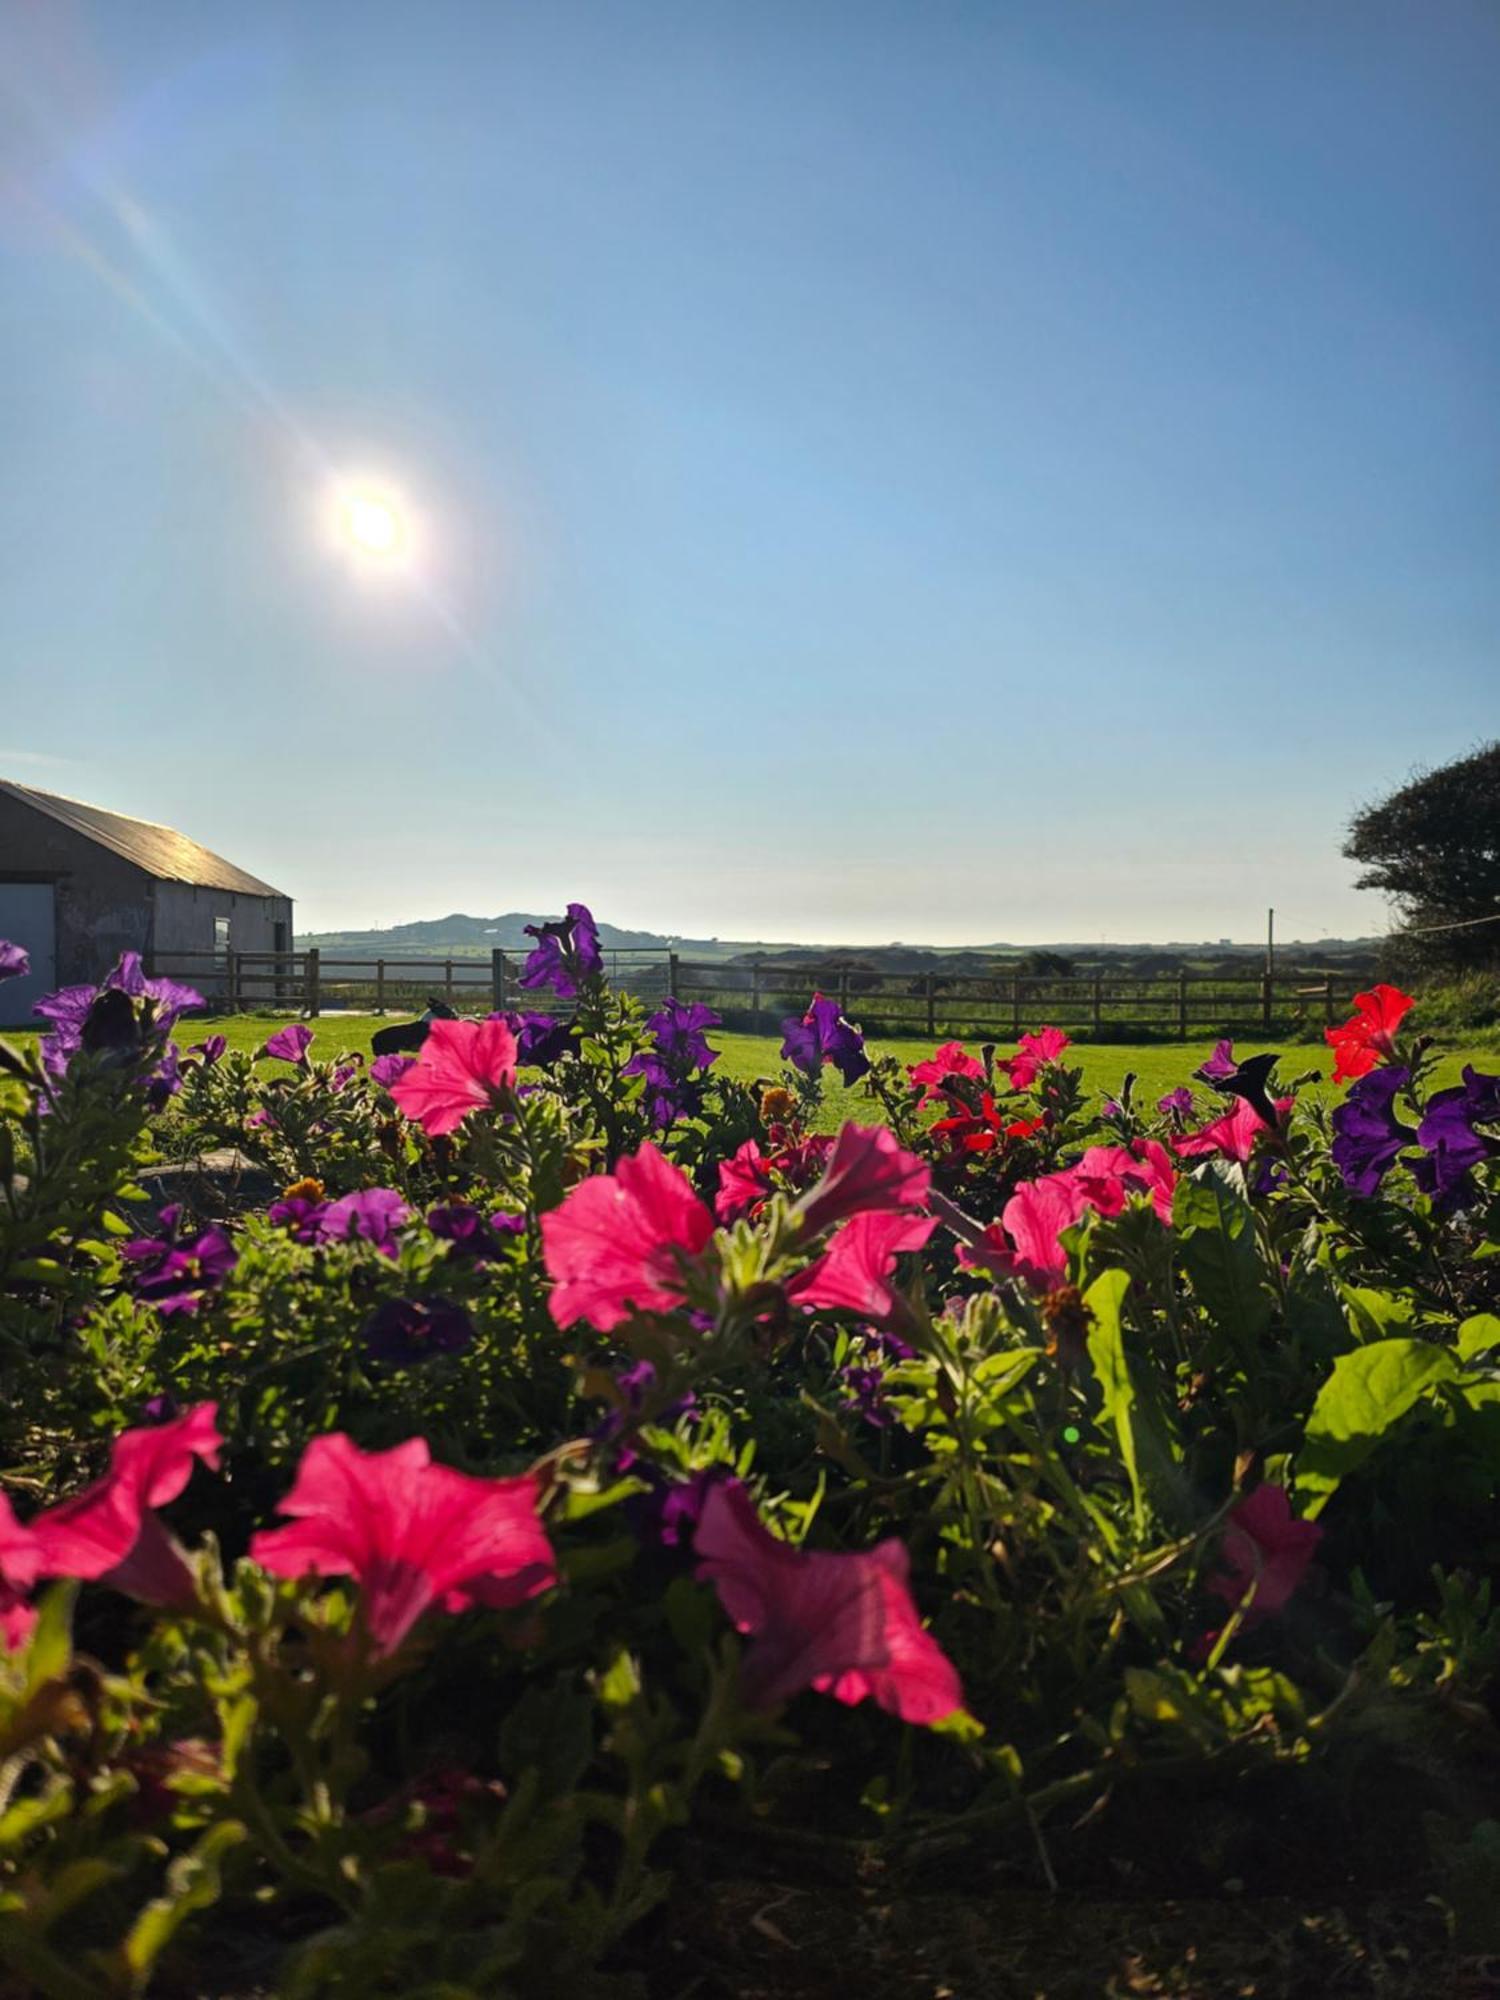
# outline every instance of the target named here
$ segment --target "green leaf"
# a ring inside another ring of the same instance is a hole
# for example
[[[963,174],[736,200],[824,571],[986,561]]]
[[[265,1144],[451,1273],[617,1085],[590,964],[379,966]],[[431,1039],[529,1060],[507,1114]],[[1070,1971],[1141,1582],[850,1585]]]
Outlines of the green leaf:
[[[1145,1511],[1137,1458],[1133,1416],[1136,1394],[1124,1348],[1121,1311],[1131,1280],[1126,1272],[1112,1269],[1101,1274],[1083,1296],[1089,1315],[1088,1350],[1100,1388],[1102,1405],[1098,1422],[1112,1426],[1130,1483],[1137,1527],[1143,1524]]]
[[[190,1851],[178,1857],[168,1869],[166,1894],[147,1903],[120,1947],[131,1978],[131,1993],[144,1993],[151,1972],[163,1951],[188,1917],[218,1901],[222,1883],[221,1862],[227,1852],[247,1837],[246,1829],[240,1822],[227,1819],[210,1828]]]
[[[1264,1333],[1271,1319],[1272,1301],[1262,1282],[1263,1274],[1252,1213],[1243,1190],[1243,1177],[1239,1170],[1216,1160],[1207,1162],[1192,1177],[1180,1176],[1174,1195],[1174,1230],[1179,1242],[1183,1263],[1198,1298],[1211,1317],[1242,1344],[1252,1343]]]
[[[1481,1313],[1464,1320],[1457,1330],[1457,1353],[1461,1359],[1467,1360],[1500,1346],[1500,1314]]]
[[[1411,1329],[1416,1317],[1416,1304],[1411,1298],[1369,1287],[1348,1285],[1340,1288],[1356,1335],[1363,1342],[1378,1341],[1406,1333]]]
[[[1338,1358],[1318,1395],[1307,1424],[1303,1448],[1298,1456],[1296,1488],[1307,1500],[1302,1510],[1307,1519],[1316,1517],[1342,1480],[1369,1456],[1381,1438],[1397,1424],[1429,1389],[1458,1375],[1458,1363],[1452,1352],[1431,1342],[1400,1338],[1375,1342]]]

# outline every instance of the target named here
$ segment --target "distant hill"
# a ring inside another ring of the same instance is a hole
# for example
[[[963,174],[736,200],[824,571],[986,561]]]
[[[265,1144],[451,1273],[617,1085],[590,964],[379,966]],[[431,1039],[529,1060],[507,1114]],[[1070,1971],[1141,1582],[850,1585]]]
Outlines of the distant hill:
[[[1150,961],[1150,971],[1259,962],[1265,947],[1218,940],[1126,944],[1070,941],[1035,947],[999,942],[954,946],[817,944],[690,937],[599,922],[601,942],[607,950],[677,951],[683,958],[719,962],[763,960],[785,966],[823,964],[889,972],[918,972],[937,965],[954,972],[980,969],[997,961],[1051,956],[1069,960],[1076,971],[1119,970],[1138,961]],[[495,948],[522,954],[532,947],[525,927],[549,920],[536,913],[511,912],[487,919],[461,913],[371,930],[299,934],[296,948],[318,947],[327,957],[368,958],[484,958]],[[1351,970],[1373,967],[1382,940],[1370,938],[1277,941],[1277,958],[1283,964]]]

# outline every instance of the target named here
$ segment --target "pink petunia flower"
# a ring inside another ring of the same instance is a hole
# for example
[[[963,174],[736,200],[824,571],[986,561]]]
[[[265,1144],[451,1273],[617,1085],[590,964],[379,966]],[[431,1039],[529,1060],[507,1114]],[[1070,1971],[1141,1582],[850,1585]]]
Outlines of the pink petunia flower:
[[[933,1218],[867,1211],[854,1216],[835,1233],[825,1253],[785,1285],[786,1297],[794,1304],[831,1310],[851,1310],[878,1324],[905,1317],[905,1306],[892,1283],[898,1254],[922,1248],[937,1226]]]
[[[1149,1194],[1159,1219],[1170,1227],[1176,1175],[1166,1148],[1158,1140],[1137,1138],[1129,1146],[1111,1145],[1089,1147],[1071,1171],[1083,1182],[1092,1205],[1105,1215],[1120,1214],[1131,1194]]]
[[[1172,1149],[1181,1157],[1196,1157],[1218,1154],[1242,1163],[1248,1161],[1258,1138],[1271,1129],[1247,1100],[1238,1099],[1232,1110],[1194,1133],[1174,1137],[1171,1142]],[[1284,1116],[1295,1101],[1290,1097],[1274,1100],[1277,1111]]]
[[[581,1319],[606,1332],[638,1311],[670,1311],[680,1306],[685,1292],[681,1260],[698,1257],[713,1235],[714,1219],[685,1174],[648,1142],[634,1156],[621,1159],[613,1174],[595,1176],[572,1188],[559,1207],[541,1217],[544,1264],[555,1285],[548,1304],[555,1323],[564,1329]]]
[[[1070,1044],[1070,1039],[1060,1028],[1045,1026],[1038,1032],[1024,1034],[1019,1038],[1017,1055],[996,1065],[1007,1071],[1013,1088],[1023,1090],[1031,1087],[1044,1064],[1055,1062]]]
[[[363,1620],[378,1657],[394,1652],[424,1613],[437,1608],[454,1613],[482,1604],[496,1609],[517,1606],[550,1587],[558,1578],[554,1555],[536,1511],[538,1484],[530,1475],[506,1479],[479,1479],[432,1462],[426,1440],[415,1437],[386,1451],[362,1452],[345,1434],[333,1433],[314,1439],[304,1451],[291,1492],[278,1505],[291,1524],[254,1534],[249,1553],[262,1567],[282,1577],[349,1575],[360,1587]]]
[[[502,1017],[492,1017],[483,1021],[433,1020],[421,1051],[409,1070],[388,1086],[390,1095],[403,1113],[431,1136],[440,1136],[456,1130],[471,1112],[492,1106],[498,1091],[514,1086],[518,1053],[515,1035]]]
[[[714,1202],[715,1213],[720,1223],[727,1224],[750,1212],[767,1197],[772,1185],[769,1165],[757,1140],[753,1138],[744,1141],[730,1159],[719,1161],[719,1186]]]
[[[820,1180],[799,1201],[796,1211],[807,1234],[815,1234],[842,1220],[863,1213],[892,1213],[920,1208],[928,1198],[931,1177],[929,1168],[917,1157],[903,1149],[887,1126],[865,1127],[846,1122],[838,1134]]]
[[[964,1697],[958,1674],[935,1640],[923,1629],[908,1588],[909,1558],[903,1544],[891,1538],[862,1553],[799,1552],[772,1535],[760,1521],[744,1487],[733,1480],[710,1488],[694,1538],[699,1578],[713,1583],[727,1616],[750,1640],[741,1668],[741,1692],[750,1706],[770,1708],[809,1686],[849,1705],[868,1699],[908,1722],[931,1725],[961,1709]]]
[[[217,1404],[206,1401],[165,1424],[129,1429],[114,1441],[108,1473],[74,1497],[38,1514],[28,1526],[36,1551],[36,1575],[99,1581],[149,1603],[179,1604],[193,1601],[193,1583],[184,1555],[153,1511],[180,1496],[198,1459],[216,1471],[223,1442],[216,1425]]]
[[[1253,1582],[1255,1590],[1240,1627],[1247,1631],[1285,1608],[1303,1580],[1323,1535],[1320,1525],[1295,1517],[1285,1488],[1264,1482],[1230,1512],[1220,1550],[1227,1567],[1206,1580],[1206,1589],[1238,1608]],[[1194,1652],[1200,1659],[1211,1653],[1220,1634],[1208,1631],[1198,1642]]]

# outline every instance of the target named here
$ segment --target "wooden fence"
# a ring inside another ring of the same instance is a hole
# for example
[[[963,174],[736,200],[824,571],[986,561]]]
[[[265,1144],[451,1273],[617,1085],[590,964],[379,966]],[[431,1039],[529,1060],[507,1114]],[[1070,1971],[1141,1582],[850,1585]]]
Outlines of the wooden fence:
[[[680,959],[676,953],[642,948],[605,952],[609,980],[650,1004],[670,994],[711,1005],[732,1028],[773,1034],[788,1015],[803,1013],[814,990],[837,999],[842,1012],[870,1032],[933,1039],[948,1035],[1010,1039],[1047,1021],[1077,1036],[1124,1040],[1139,1035],[1186,1039],[1195,1034],[1245,1035],[1333,1022],[1349,1012],[1360,975],[1182,973],[1152,978],[1113,974],[1072,977],[963,973],[886,974],[847,966],[715,963]],[[158,955],[148,969],[185,980],[226,1011],[254,1008],[295,1010],[311,1016],[329,1010],[417,1013],[434,997],[468,1014],[528,1005],[559,1012],[552,994],[530,995],[518,985],[524,955],[495,949],[488,958],[350,958],[326,956],[314,948],[293,953],[189,952]]]
[[[532,1006],[551,1012],[550,995],[531,996],[518,982],[526,955],[494,949],[488,957],[356,958],[330,955],[310,948],[292,952],[188,951],[152,954],[146,969],[155,976],[171,976],[197,988],[210,1003],[226,1011],[290,1009],[312,1017],[327,1011],[418,1013],[436,998],[463,1014]],[[605,951],[605,970],[612,983],[650,1000],[662,998],[670,989],[669,954],[640,948]]]
[[[730,1026],[772,1033],[788,1014],[804,1012],[813,989],[838,1000],[841,1012],[868,1031],[928,1039],[951,1036],[1011,1039],[1046,1022],[1079,1036],[1123,1040],[1139,1035],[1183,1039],[1210,1032],[1233,1036],[1336,1021],[1349,1011],[1354,991],[1364,982],[1356,975],[1256,974],[1240,976],[1190,973],[1152,977],[1106,974],[1069,977],[996,974],[885,974],[844,967],[677,963],[673,988],[681,999],[712,1004]]]

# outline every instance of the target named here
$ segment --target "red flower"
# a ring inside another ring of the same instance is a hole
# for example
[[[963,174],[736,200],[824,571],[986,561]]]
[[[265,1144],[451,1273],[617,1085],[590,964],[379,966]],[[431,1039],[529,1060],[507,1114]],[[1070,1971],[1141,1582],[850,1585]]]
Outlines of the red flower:
[[[481,1603],[498,1609],[519,1605],[554,1584],[557,1575],[553,1552],[536,1513],[538,1487],[535,1478],[479,1479],[431,1462],[427,1441],[416,1437],[385,1451],[362,1452],[341,1432],[315,1438],[304,1451],[292,1490],[278,1506],[292,1524],[253,1535],[249,1553],[267,1570],[284,1577],[351,1575],[360,1587],[364,1624],[379,1656],[394,1652],[419,1618],[436,1606],[455,1613]]]
[[[742,1214],[751,1213],[764,1201],[772,1186],[770,1167],[757,1140],[752,1138],[745,1141],[730,1159],[719,1162],[719,1188],[715,1200],[715,1212],[720,1223],[730,1223]]]
[[[1044,1064],[1055,1062],[1065,1048],[1070,1046],[1070,1039],[1061,1029],[1045,1025],[1038,1033],[1021,1035],[1018,1044],[1018,1055],[997,1065],[1007,1071],[1013,1088],[1020,1090],[1030,1088]]]
[[[710,1489],[695,1536],[699,1578],[713,1583],[726,1614],[751,1640],[742,1665],[741,1690],[750,1706],[771,1707],[809,1686],[851,1705],[868,1698],[906,1721],[929,1725],[961,1709],[964,1694],[957,1673],[939,1646],[922,1627],[908,1588],[909,1560],[903,1544],[890,1538],[867,1552],[844,1554],[796,1551],[764,1529],[742,1484],[727,1481]]]
[[[820,1180],[798,1203],[798,1213],[805,1232],[813,1235],[841,1220],[864,1213],[892,1213],[919,1208],[928,1200],[931,1172],[922,1161],[902,1148],[888,1127],[866,1127],[846,1122],[838,1134]]]
[[[1243,1622],[1246,1627],[1284,1609],[1306,1573],[1323,1533],[1317,1524],[1294,1517],[1285,1488],[1264,1482],[1230,1512],[1221,1552],[1228,1567],[1207,1580],[1206,1588],[1236,1607],[1253,1581],[1257,1589]]]
[[[1043,1118],[1007,1120],[998,1112],[993,1094],[986,1092],[982,1096],[980,1112],[967,1111],[933,1122],[932,1133],[949,1139],[955,1149],[977,1153],[988,1152],[1003,1142],[1027,1137],[1044,1127]]]
[[[1383,982],[1367,992],[1354,995],[1355,1015],[1341,1026],[1325,1028],[1325,1040],[1336,1052],[1333,1082],[1354,1080],[1395,1057],[1394,1031],[1414,1004],[1412,997]]]
[[[563,1329],[581,1319],[606,1332],[636,1312],[675,1310],[684,1296],[682,1261],[700,1254],[712,1236],[715,1221],[684,1173],[647,1142],[633,1158],[622,1158],[613,1174],[592,1177],[572,1189],[559,1207],[541,1218],[544,1261],[555,1287],[548,1304],[554,1321]]]
[[[908,1066],[908,1075],[913,1083],[927,1085],[921,1103],[925,1103],[941,1099],[946,1094],[943,1087],[949,1077],[981,1081],[985,1075],[984,1065],[980,1060],[966,1053],[961,1043],[950,1040],[937,1049],[932,1057]]]
[[[498,1091],[514,1085],[518,1051],[515,1035],[503,1019],[492,1017],[483,1021],[437,1019],[430,1023],[423,1047],[412,1066],[388,1088],[392,1098],[407,1117],[421,1125],[430,1136],[440,1136],[456,1130],[470,1112],[492,1106]]]
[[[902,1316],[903,1304],[892,1283],[898,1253],[922,1248],[937,1225],[934,1219],[897,1214],[866,1212],[854,1216],[835,1233],[825,1253],[786,1285],[786,1295],[792,1303],[831,1310],[848,1309],[878,1323]]]

